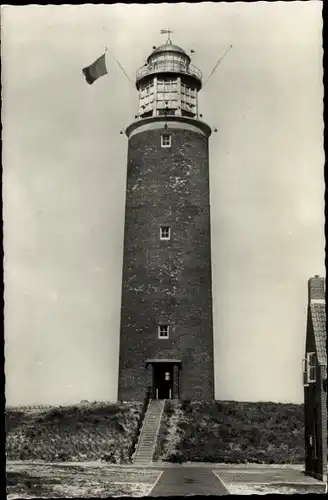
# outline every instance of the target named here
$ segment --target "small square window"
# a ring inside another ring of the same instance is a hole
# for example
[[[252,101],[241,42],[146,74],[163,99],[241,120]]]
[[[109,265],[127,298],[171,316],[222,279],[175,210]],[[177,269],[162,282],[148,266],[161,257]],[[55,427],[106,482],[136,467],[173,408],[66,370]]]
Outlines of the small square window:
[[[160,229],[160,239],[163,240],[170,240],[171,236],[171,228],[168,226],[161,226]]]
[[[161,135],[161,147],[171,147],[171,135],[169,134],[165,134]]]
[[[169,326],[167,325],[159,325],[158,328],[158,338],[165,339],[169,338]]]

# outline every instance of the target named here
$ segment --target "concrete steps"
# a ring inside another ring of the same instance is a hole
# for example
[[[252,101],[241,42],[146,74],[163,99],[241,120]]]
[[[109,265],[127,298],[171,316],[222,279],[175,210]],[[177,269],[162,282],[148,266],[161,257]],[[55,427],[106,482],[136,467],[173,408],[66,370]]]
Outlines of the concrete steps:
[[[151,400],[147,409],[141,431],[135,455],[134,456],[133,463],[137,465],[147,465],[152,462],[153,455],[155,450],[158,432],[160,427],[161,419],[164,410],[165,400]]]

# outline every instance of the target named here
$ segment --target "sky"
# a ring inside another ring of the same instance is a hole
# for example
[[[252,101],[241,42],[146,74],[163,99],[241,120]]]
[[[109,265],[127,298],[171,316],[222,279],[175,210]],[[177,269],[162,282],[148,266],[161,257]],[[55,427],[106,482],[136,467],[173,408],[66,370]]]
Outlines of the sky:
[[[186,50],[195,49],[192,61],[207,76],[230,44],[234,45],[200,93],[199,106],[204,120],[219,130],[210,137],[210,179],[214,313],[215,397],[220,400],[303,402],[301,360],[304,354],[308,278],[316,274],[324,275],[324,182],[322,52],[322,5],[320,1],[302,2],[283,2],[171,4],[130,4],[62,6],[1,6],[1,47],[2,69],[3,181],[6,404],[68,404],[83,401],[116,401],[117,387],[127,145],[127,138],[119,132],[131,123],[138,107],[138,92],[108,52],[107,57],[108,75],[88,86],[81,70],[102,54],[106,46],[120,62],[132,81],[154,46],[166,42],[159,30],[172,28],[172,41]]]

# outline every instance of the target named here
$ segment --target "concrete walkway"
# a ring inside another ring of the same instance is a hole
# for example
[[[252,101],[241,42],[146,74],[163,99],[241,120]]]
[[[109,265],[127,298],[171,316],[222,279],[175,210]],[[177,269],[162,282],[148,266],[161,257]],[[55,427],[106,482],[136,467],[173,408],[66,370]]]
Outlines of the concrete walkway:
[[[148,496],[152,497],[163,496],[177,496],[200,495],[216,495],[214,496],[228,495],[229,493],[220,480],[213,472],[214,471],[205,468],[189,467],[180,467],[176,468],[168,468],[164,471],[156,484]]]

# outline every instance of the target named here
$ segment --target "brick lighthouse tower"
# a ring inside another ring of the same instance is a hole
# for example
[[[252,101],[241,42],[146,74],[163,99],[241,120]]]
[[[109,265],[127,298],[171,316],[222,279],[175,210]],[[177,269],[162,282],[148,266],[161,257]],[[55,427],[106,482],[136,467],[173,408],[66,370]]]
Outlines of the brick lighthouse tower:
[[[118,395],[119,400],[143,400],[147,391],[151,389],[152,397],[160,399],[177,398],[188,400],[214,399],[213,325],[212,317],[211,252],[209,182],[209,160],[208,145],[211,129],[200,117],[198,107],[198,94],[202,86],[202,76],[185,51],[172,43],[169,35],[167,42],[154,50],[149,56],[146,64],[137,71],[136,86],[139,93],[139,110],[133,122],[127,127],[128,149],[122,291]]]

